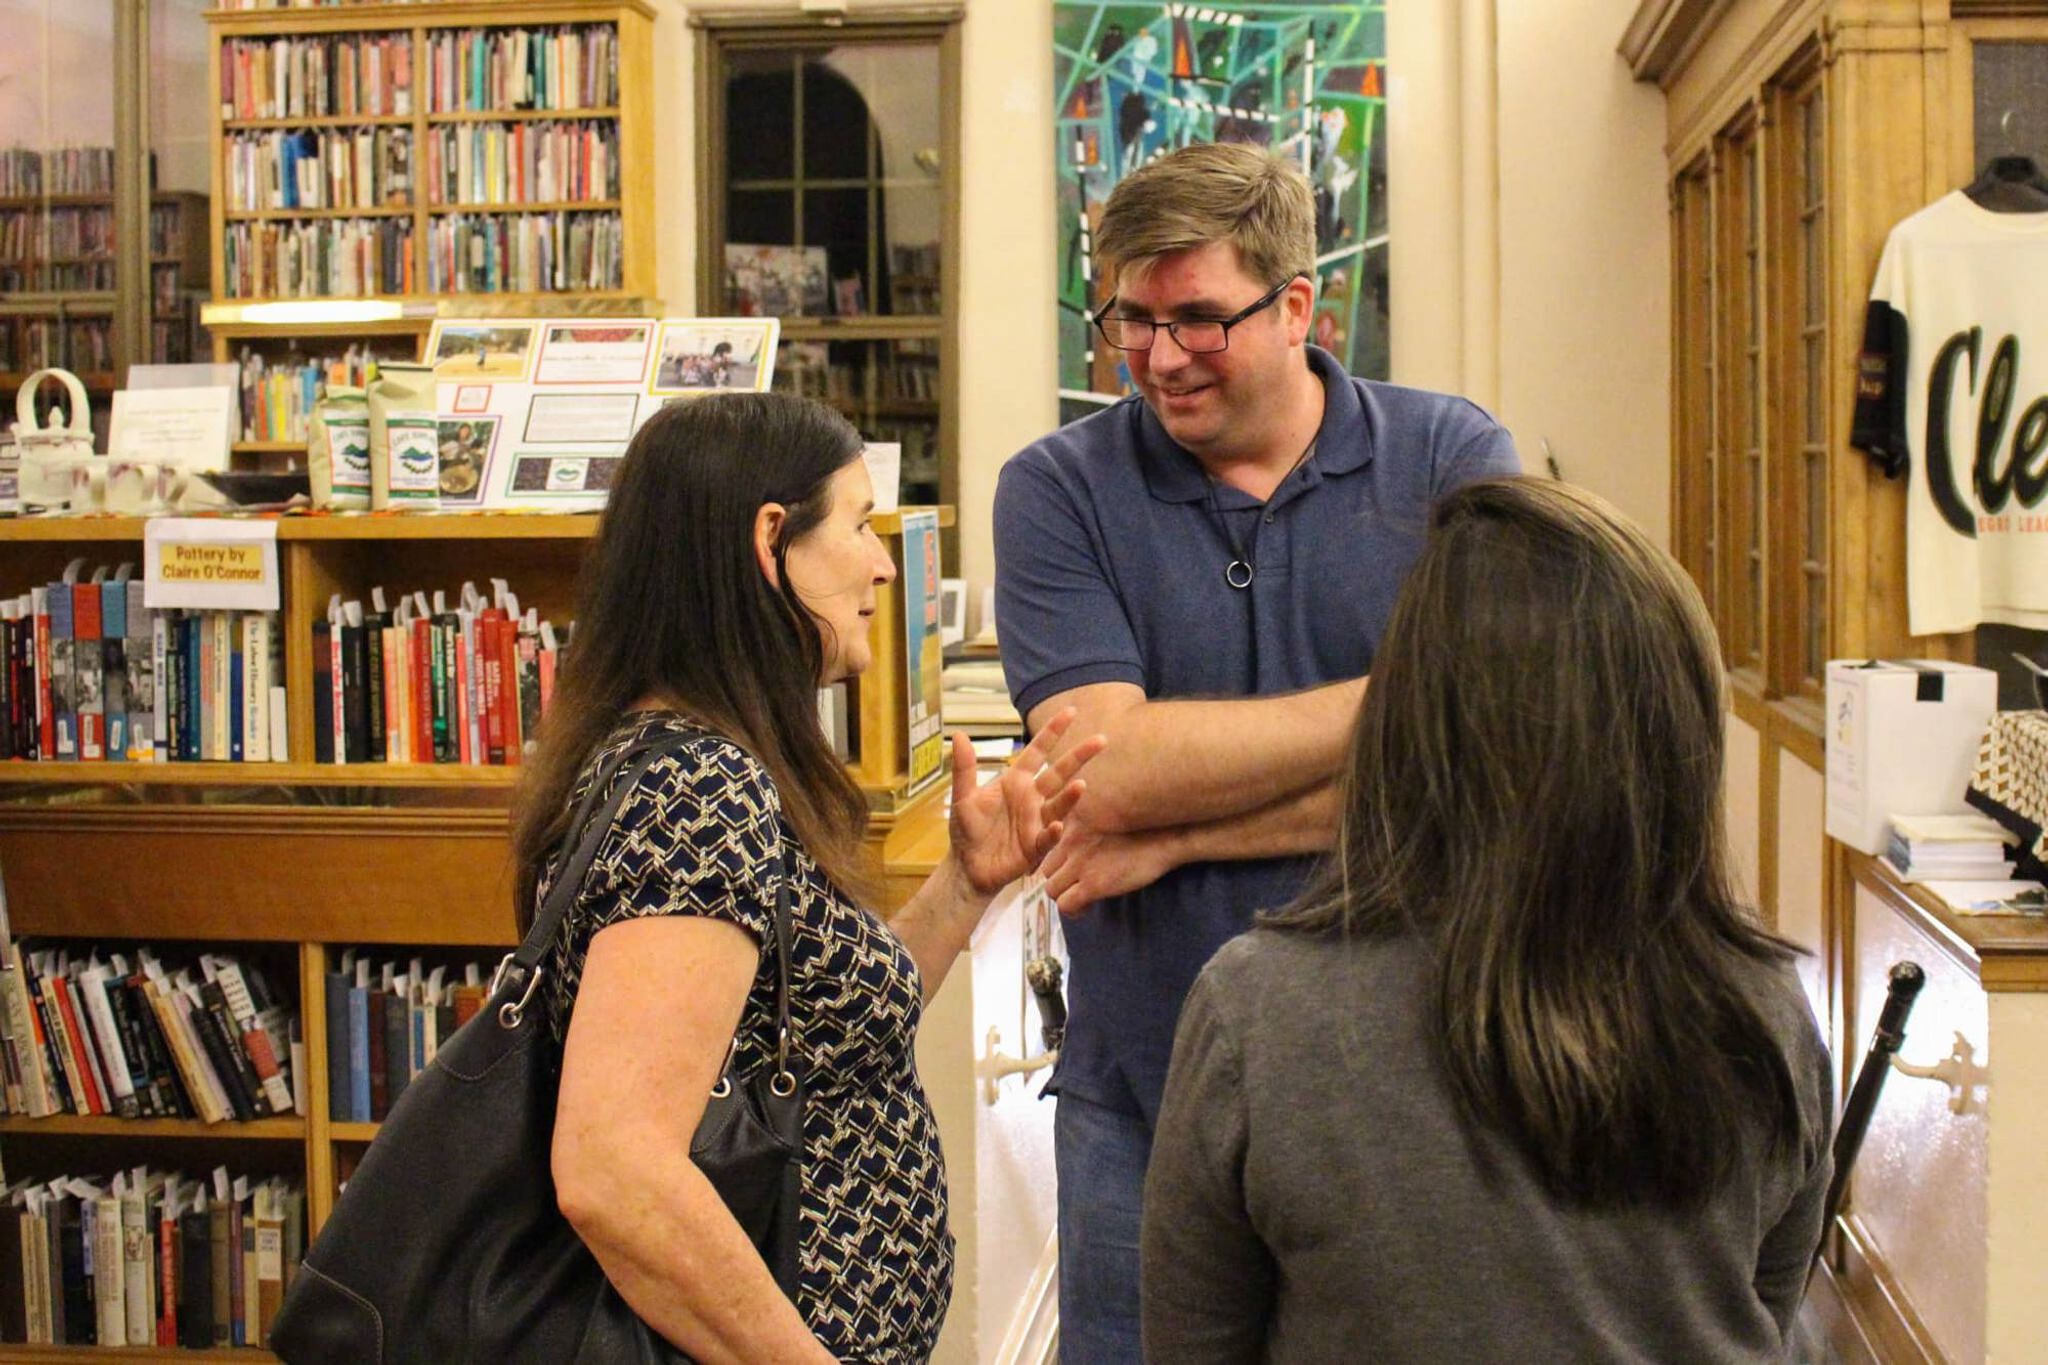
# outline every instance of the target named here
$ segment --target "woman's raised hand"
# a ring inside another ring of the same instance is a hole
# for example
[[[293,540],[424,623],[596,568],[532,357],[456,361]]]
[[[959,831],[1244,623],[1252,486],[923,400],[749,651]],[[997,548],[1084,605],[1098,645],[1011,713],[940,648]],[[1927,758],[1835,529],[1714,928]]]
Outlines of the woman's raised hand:
[[[1104,735],[1090,736],[1052,758],[1076,713],[1069,707],[1044,726],[993,782],[978,786],[973,748],[962,734],[952,735],[953,786],[951,823],[952,851],[974,892],[990,896],[1012,881],[1033,871],[1059,839],[1062,823],[1086,788],[1078,772],[1108,744]]]

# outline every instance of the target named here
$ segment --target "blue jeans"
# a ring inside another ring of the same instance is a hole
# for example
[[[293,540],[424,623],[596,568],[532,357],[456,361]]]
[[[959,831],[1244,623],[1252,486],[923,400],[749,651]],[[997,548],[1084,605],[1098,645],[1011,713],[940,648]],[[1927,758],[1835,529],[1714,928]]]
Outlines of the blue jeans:
[[[1058,1351],[1061,1365],[1136,1365],[1140,1358],[1139,1237],[1143,1185],[1152,1139],[1151,1129],[1143,1118],[1062,1093],[1058,1098],[1054,1132],[1057,1179],[1060,1314]]]

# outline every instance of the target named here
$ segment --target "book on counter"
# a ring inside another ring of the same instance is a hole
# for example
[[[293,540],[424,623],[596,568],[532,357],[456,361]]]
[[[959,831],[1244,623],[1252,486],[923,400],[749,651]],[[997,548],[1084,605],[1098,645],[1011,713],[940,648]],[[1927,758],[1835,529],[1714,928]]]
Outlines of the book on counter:
[[[1926,815],[1892,815],[1891,830],[1884,857],[1903,882],[1939,880],[2002,880],[2010,878],[2015,868],[2008,849],[2015,837],[1997,822],[1976,812]]]

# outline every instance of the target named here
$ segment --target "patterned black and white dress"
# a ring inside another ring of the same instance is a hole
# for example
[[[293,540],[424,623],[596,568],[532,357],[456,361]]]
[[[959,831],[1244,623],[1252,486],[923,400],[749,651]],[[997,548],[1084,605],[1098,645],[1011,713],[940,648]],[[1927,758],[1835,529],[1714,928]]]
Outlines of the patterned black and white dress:
[[[737,1064],[742,1078],[772,1064],[774,1048],[773,924],[777,845],[792,876],[792,1024],[807,1069],[799,1309],[822,1343],[845,1362],[923,1362],[934,1348],[951,1294],[954,1244],[947,1226],[946,1181],[936,1124],[915,1069],[914,1044],[922,1001],[919,971],[902,943],[883,922],[839,892],[783,824],[778,795],[761,765],[734,744],[672,714],[636,713],[600,748],[577,783],[580,797],[606,758],[628,743],[666,731],[695,739],[655,763],[623,803],[546,966],[551,1019],[565,1033],[592,934],[634,916],[698,914],[741,925],[763,945],[761,967],[742,1013]],[[557,866],[552,862],[539,890],[544,898]]]

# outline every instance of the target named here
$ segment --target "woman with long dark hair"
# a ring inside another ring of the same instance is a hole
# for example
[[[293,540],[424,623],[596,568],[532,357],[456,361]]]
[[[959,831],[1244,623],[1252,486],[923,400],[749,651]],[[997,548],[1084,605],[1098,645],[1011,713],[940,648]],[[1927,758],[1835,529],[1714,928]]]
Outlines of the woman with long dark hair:
[[[1519,479],[1473,484],[1444,498],[1383,639],[1357,727],[1337,848],[1305,897],[1218,953],[1184,1008],[1147,1183],[1142,1243],[1146,1358],[1162,1360],[1757,1360],[1781,1357],[1818,1239],[1831,1166],[1829,1058],[1790,964],[1797,950],[1759,924],[1729,884],[1721,810],[1724,680],[1713,627],[1695,590],[1671,559],[1600,499],[1557,482]]]
[[[876,889],[861,849],[868,807],[820,730],[816,690],[868,667],[868,619],[896,570],[869,523],[874,500],[856,431],[824,405],[778,395],[718,395],[663,409],[635,437],[617,475],[582,577],[576,629],[522,790],[515,837],[521,926],[548,892],[574,808],[611,756],[658,740],[668,748],[624,798],[543,970],[550,1017],[566,1040],[551,1164],[562,1209],[630,1307],[699,1362],[923,1361],[935,1342],[950,1293],[952,1250],[936,1125],[916,1075],[913,1047],[918,1018],[997,890],[1037,865],[1081,786],[1072,774],[1100,745],[1086,742],[1042,772],[1065,721],[1050,727],[999,780],[977,789],[971,750],[955,737],[951,853],[887,924],[861,905]],[[773,915],[786,877],[793,921],[789,1007],[805,1084],[797,1287],[788,1296],[689,1152],[713,1086],[774,1070],[778,1039]]]

